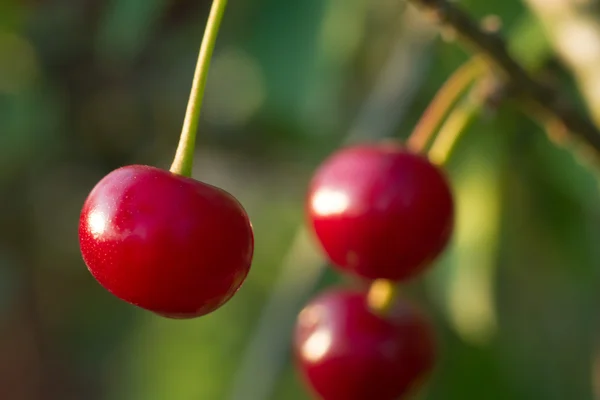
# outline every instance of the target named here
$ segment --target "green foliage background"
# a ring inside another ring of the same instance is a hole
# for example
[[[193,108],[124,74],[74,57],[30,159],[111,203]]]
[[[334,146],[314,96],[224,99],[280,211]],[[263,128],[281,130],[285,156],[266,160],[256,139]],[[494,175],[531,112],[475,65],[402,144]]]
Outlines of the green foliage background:
[[[185,0],[3,0],[0,4],[0,400],[42,399],[139,400],[261,400],[248,392],[240,398],[232,397],[242,358],[303,219],[303,195],[312,170],[351,133],[366,141],[385,134],[405,139],[440,85],[469,56],[458,45],[438,40],[399,0],[257,0],[231,1],[215,53],[201,122],[195,177],[223,187],[239,197],[251,215],[256,233],[256,255],[251,274],[238,295],[219,312],[193,321],[170,321],[134,308],[112,297],[93,280],[80,257],[77,238],[78,215],[85,196],[99,179],[114,168],[135,162],[168,168],[177,143],[199,45],[210,2]],[[459,204],[457,232],[450,248],[425,277],[411,284],[406,295],[417,299],[435,320],[442,356],[436,372],[416,396],[428,400],[584,400],[600,398],[599,304],[600,296],[600,201],[597,178],[569,153],[556,147],[516,104],[508,103],[481,115],[469,129],[448,166]],[[574,97],[578,93],[545,40],[541,30],[520,1],[460,1],[477,19],[493,13],[500,17],[513,54],[532,71],[551,71]],[[269,400],[300,400],[310,398],[295,372],[286,345],[285,364],[277,374]],[[273,349],[255,358],[251,378],[264,379],[263,363],[282,354]],[[342,279],[328,270],[320,283],[306,289],[311,293]],[[378,87],[397,89],[372,101]],[[391,57],[399,46],[405,49],[398,61]],[[285,332],[289,318],[276,326]]]

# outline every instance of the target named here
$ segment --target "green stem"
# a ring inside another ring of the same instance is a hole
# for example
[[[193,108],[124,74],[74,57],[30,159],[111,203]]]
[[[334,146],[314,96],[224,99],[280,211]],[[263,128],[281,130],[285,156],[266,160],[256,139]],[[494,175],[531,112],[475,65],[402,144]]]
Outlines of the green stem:
[[[383,315],[387,314],[393,306],[394,301],[399,294],[399,285],[391,281],[383,279],[374,280],[370,287],[367,298],[368,300],[368,304],[371,310]]]
[[[450,76],[439,90],[421,117],[407,141],[406,146],[414,152],[423,152],[448,112],[469,87],[485,70],[483,60],[478,57],[473,57],[460,67]]]
[[[174,160],[169,171],[181,175],[191,177],[196,135],[199,121],[199,117],[211,59],[218,33],[227,3],[227,0],[214,0],[211,9],[201,46],[195,72],[190,96],[187,108],[179,143]]]
[[[482,105],[467,96],[449,115],[439,132],[428,153],[429,160],[441,166],[447,162],[459,139],[466,130],[472,121],[479,115]]]

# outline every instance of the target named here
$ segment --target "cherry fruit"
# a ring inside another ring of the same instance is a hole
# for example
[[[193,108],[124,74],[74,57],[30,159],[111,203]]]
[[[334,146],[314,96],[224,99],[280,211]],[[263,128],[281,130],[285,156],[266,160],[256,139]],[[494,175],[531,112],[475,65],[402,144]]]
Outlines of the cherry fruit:
[[[386,143],[350,147],[340,150],[325,161],[317,171],[310,185],[307,208],[309,220],[324,250],[330,259],[338,268],[368,279],[404,280],[421,272],[445,247],[451,235],[454,219],[454,205],[451,191],[444,174],[424,157],[410,152],[395,144]]]
[[[246,212],[234,197],[219,188],[164,170],[148,166],[132,165],[115,170],[103,178],[91,192],[84,204],[79,223],[79,235],[81,251],[88,268],[97,281],[116,296],[130,303],[164,316],[174,318],[192,318],[210,313],[228,301],[240,287],[248,274],[252,261],[254,241],[252,227]]]
[[[376,315],[368,307],[365,293],[346,289],[335,289],[323,293],[311,302],[300,312],[295,329],[294,346],[296,358],[302,374],[316,393],[324,400],[396,400],[410,393],[433,369],[436,351],[431,327],[427,319],[408,302],[399,301],[385,318]]]

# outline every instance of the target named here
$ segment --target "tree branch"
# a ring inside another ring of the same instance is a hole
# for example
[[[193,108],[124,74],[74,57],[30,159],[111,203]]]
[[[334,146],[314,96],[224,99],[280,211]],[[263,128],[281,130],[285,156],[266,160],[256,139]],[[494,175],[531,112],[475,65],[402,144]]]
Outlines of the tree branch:
[[[532,101],[547,112],[555,116],[571,134],[592,148],[596,162],[600,162],[600,132],[588,116],[578,112],[576,108],[565,99],[563,95],[552,87],[546,85],[536,80],[516,61],[508,53],[505,42],[497,33],[486,31],[462,9],[448,0],[407,0],[431,15],[441,24],[453,30],[467,46],[480,53],[494,66],[498,69],[506,80],[512,92],[525,97]]]

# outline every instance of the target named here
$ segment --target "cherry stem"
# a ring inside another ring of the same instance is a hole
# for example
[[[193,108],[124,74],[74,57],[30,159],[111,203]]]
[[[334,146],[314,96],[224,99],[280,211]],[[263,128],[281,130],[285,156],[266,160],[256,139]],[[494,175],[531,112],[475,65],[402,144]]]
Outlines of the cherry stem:
[[[200,50],[194,76],[191,92],[188,103],[182,130],[175,157],[170,169],[171,172],[191,178],[196,137],[199,121],[200,112],[207,80],[209,67],[218,33],[225,10],[227,4],[227,0],[214,0],[212,4]]]
[[[481,104],[469,96],[462,102],[451,112],[441,128],[428,153],[428,157],[434,164],[442,165],[446,163],[450,157],[458,141],[469,125],[478,114],[481,109]]]
[[[394,282],[383,279],[379,279],[372,282],[367,297],[368,306],[372,310],[382,315],[386,315],[392,307],[395,300],[399,293],[399,286]]]
[[[475,81],[484,71],[484,64],[482,59],[478,57],[473,57],[456,70],[446,81],[438,91],[433,99],[421,117],[412,133],[406,142],[406,146],[412,151],[419,153],[423,152],[434,135],[438,127],[451,108],[458,100],[460,96],[464,93],[471,83]]]

